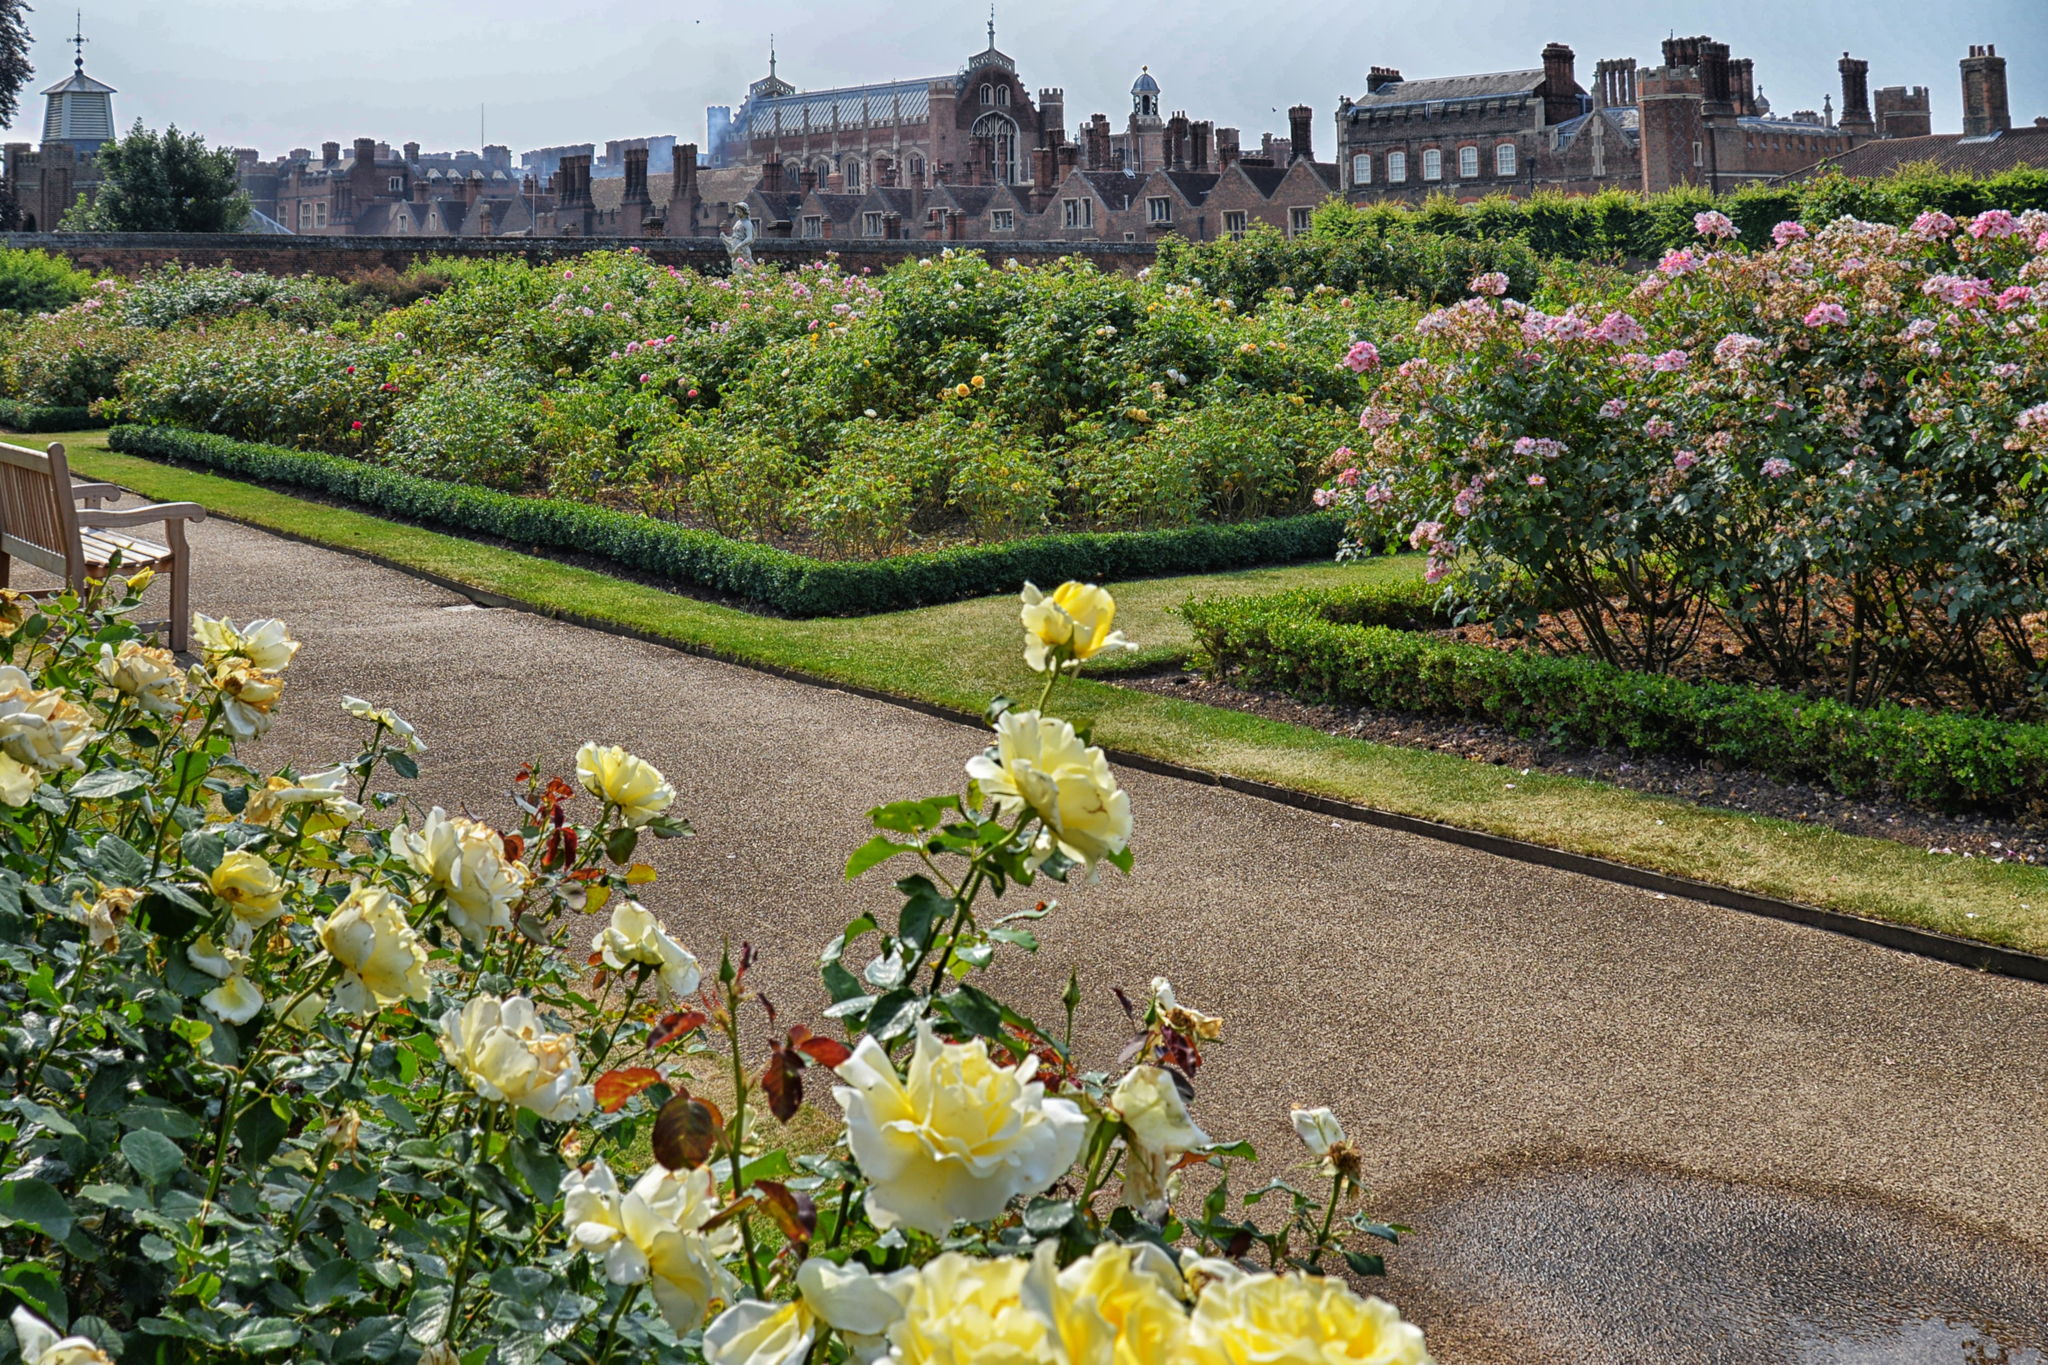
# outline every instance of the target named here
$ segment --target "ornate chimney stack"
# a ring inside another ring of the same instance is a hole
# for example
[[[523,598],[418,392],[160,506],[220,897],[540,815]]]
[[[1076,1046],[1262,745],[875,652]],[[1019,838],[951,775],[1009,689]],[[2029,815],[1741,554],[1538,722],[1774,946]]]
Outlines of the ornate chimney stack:
[[[1580,109],[1574,73],[1575,54],[1569,46],[1558,42],[1551,42],[1542,50],[1544,114],[1544,121],[1548,126],[1562,123],[1578,116]]]
[[[1838,63],[1841,83],[1841,111],[1838,121],[1839,126],[1846,131],[1865,136],[1872,135],[1875,127],[1870,107],[1868,91],[1868,61],[1852,57],[1845,51]]]
[[[1297,105],[1289,109],[1290,143],[1289,165],[1294,161],[1313,160],[1313,136],[1312,131],[1315,112],[1311,106]]]
[[[1963,130],[1965,136],[1979,136],[2010,131],[2011,123],[2008,101],[2005,59],[1996,54],[1995,45],[1971,45],[1967,57],[1960,62],[1964,113]]]

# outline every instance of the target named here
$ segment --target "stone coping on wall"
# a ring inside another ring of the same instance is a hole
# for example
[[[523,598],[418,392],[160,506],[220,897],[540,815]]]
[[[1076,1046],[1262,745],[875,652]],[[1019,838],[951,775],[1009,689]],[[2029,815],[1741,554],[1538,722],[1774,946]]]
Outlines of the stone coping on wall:
[[[0,233],[0,246],[43,250],[66,257],[82,268],[125,276],[172,260],[196,266],[229,264],[281,274],[306,273],[345,275],[386,267],[402,269],[417,260],[436,255],[479,258],[518,257],[536,261],[561,259],[591,252],[637,248],[659,263],[714,269],[724,267],[728,256],[718,238],[494,237],[429,238],[398,236],[285,236],[268,234],[128,233]],[[1131,273],[1151,265],[1156,254],[1152,244],[1090,241],[890,241],[855,239],[763,239],[754,244],[757,261],[788,266],[836,257],[843,268],[882,270],[909,259],[951,252],[976,252],[999,264],[1011,259],[1031,264],[1070,256],[1083,258],[1103,269]]]

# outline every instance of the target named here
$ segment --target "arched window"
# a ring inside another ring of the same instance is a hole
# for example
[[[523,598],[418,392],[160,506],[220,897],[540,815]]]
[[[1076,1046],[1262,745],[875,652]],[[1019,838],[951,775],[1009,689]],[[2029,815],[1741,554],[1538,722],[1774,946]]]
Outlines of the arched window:
[[[1468,179],[1478,177],[1480,161],[1478,148],[1474,146],[1465,146],[1458,150],[1458,173],[1460,177]]]
[[[858,191],[862,184],[862,166],[857,160],[850,158],[843,165],[844,187],[849,192]]]
[[[980,87],[979,96],[979,102],[985,106],[994,104],[994,87],[989,84],[984,84]]]
[[[1386,157],[1386,180],[1391,183],[1404,183],[1407,177],[1407,156],[1405,152],[1389,152]]]
[[[1495,152],[1495,172],[1497,176],[1507,177],[1517,175],[1517,149],[1514,143],[1502,143],[1497,146]]]
[[[913,155],[909,159],[909,174],[911,182],[915,185],[923,182],[925,174],[925,162],[922,157]]]
[[[1441,150],[1429,147],[1422,152],[1422,178],[1426,181],[1439,181],[1442,177],[1442,159]]]
[[[1011,104],[1011,91],[1006,85],[997,89],[996,103],[1000,106],[1007,106]]]
[[[1351,162],[1351,177],[1353,185],[1364,185],[1371,183],[1372,169],[1372,156],[1368,153],[1358,153],[1353,155]]]
[[[1016,126],[1007,116],[992,113],[981,116],[972,127],[971,133],[974,138],[987,138],[990,158],[988,167],[993,183],[1015,183],[1018,178],[1018,135]]]

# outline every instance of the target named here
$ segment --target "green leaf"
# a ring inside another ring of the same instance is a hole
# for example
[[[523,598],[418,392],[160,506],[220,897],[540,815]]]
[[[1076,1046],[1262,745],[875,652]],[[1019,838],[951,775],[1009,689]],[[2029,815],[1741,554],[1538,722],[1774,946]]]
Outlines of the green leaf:
[[[66,1322],[70,1318],[68,1299],[60,1280],[51,1264],[39,1261],[23,1261],[0,1269],[0,1286],[15,1295],[47,1321],[54,1323]]]
[[[879,1041],[885,1043],[910,1032],[915,1026],[920,1015],[919,999],[912,990],[898,990],[881,997],[868,1012],[865,1022],[866,1031]]]
[[[253,1354],[265,1354],[289,1348],[299,1340],[300,1332],[297,1326],[282,1318],[257,1318],[242,1322],[231,1335],[230,1342],[241,1350]]]
[[[360,1274],[355,1264],[346,1257],[337,1257],[317,1267],[308,1279],[304,1297],[309,1306],[319,1307],[340,1298],[352,1297],[360,1293]]]
[[[913,846],[899,844],[882,835],[877,835],[855,850],[848,860],[845,870],[845,877],[850,880],[857,878],[866,871],[901,853],[914,851]]]
[[[133,770],[110,768],[103,768],[88,773],[71,786],[69,793],[74,799],[102,799],[120,796],[145,786],[149,783],[148,773]]]
[[[55,1135],[70,1137],[82,1137],[81,1133],[61,1111],[26,1099],[19,1099],[9,1102],[8,1106],[25,1118],[33,1121]]]
[[[1026,1207],[1023,1213],[1024,1227],[1036,1236],[1045,1237],[1056,1234],[1071,1223],[1076,1213],[1076,1203],[1070,1200],[1051,1200],[1041,1196],[1033,1199]]]
[[[1379,1255],[1362,1253],[1346,1249],[1342,1254],[1347,1264],[1354,1273],[1363,1276],[1381,1276],[1385,1274],[1385,1258]]]
[[[899,918],[898,938],[920,950],[930,945],[933,927],[953,910],[953,902],[926,877],[918,875],[898,881],[894,887],[907,898]]]
[[[989,1038],[1001,1037],[1002,1012],[998,1004],[985,993],[970,986],[962,985],[955,991],[941,998],[938,1003],[950,1017],[972,1033]]]
[[[109,834],[100,839],[94,848],[92,858],[95,871],[101,880],[111,885],[128,886],[139,886],[149,876],[149,862],[138,850],[118,836]]]
[[[611,831],[605,838],[604,844],[608,859],[617,864],[627,864],[631,859],[639,839],[639,830],[623,826]]]
[[[34,1228],[52,1241],[61,1242],[69,1236],[74,1224],[74,1216],[69,1204],[55,1187],[39,1179],[19,1178],[0,1182],[0,1226],[23,1225]]]
[[[225,840],[221,834],[193,831],[183,836],[180,845],[185,860],[200,872],[210,874],[217,868],[225,852]]]
[[[408,1310],[408,1333],[414,1340],[425,1343],[440,1339],[446,1332],[452,1306],[452,1286],[445,1284],[433,1284],[418,1290],[412,1297]]]
[[[420,771],[412,756],[402,751],[394,751],[387,752],[386,757],[389,766],[403,778],[407,780],[417,780]]]
[[[242,1146],[244,1161],[253,1166],[260,1166],[268,1162],[288,1132],[287,1117],[279,1112],[280,1104],[275,1098],[257,1101],[241,1115],[235,1124],[235,1134]]]
[[[127,1133],[120,1142],[121,1153],[140,1178],[152,1186],[164,1185],[183,1165],[183,1153],[172,1141],[154,1130],[145,1129]]]

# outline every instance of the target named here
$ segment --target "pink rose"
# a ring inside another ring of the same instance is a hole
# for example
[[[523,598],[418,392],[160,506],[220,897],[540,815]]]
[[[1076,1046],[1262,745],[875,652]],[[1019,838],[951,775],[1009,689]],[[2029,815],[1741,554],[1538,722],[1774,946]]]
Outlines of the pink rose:
[[[1369,341],[1362,340],[1352,343],[1341,363],[1356,373],[1363,373],[1377,368],[1380,363],[1379,353],[1375,345]]]
[[[1698,456],[1689,450],[1680,450],[1674,455],[1672,463],[1675,469],[1682,473],[1688,471],[1699,463]]]
[[[1829,301],[1816,304],[1805,314],[1803,321],[1806,327],[1816,329],[1830,325],[1847,326],[1850,320],[1848,313],[1839,303]]]
[[[1773,479],[1780,479],[1792,473],[1792,466],[1789,461],[1781,457],[1771,457],[1764,462],[1760,471],[1767,477]]]
[[[1803,225],[1793,220],[1786,220],[1776,224],[1772,230],[1774,244],[1782,248],[1793,241],[1808,238],[1809,232]]]
[[[1726,240],[1738,236],[1740,229],[1724,214],[1717,211],[1705,211],[1695,215],[1693,221],[1695,229],[1699,234],[1710,238]]]

